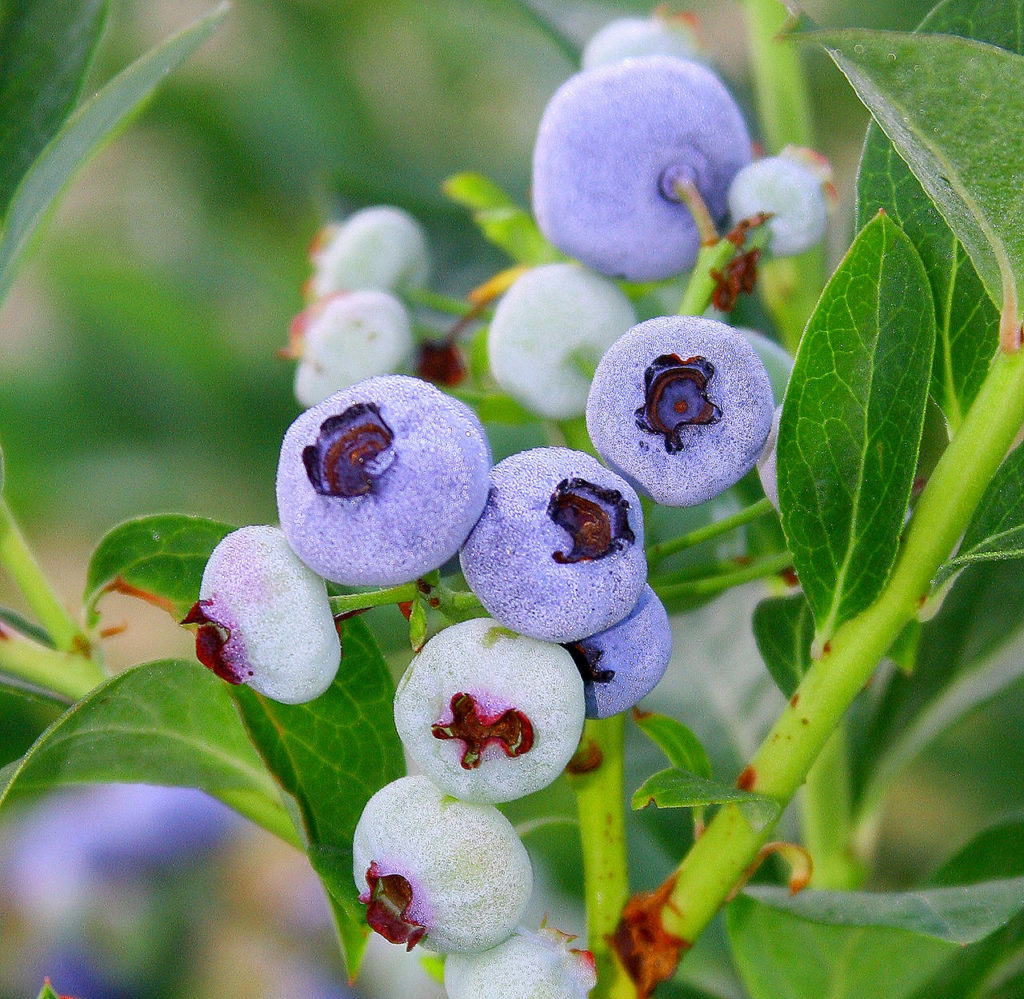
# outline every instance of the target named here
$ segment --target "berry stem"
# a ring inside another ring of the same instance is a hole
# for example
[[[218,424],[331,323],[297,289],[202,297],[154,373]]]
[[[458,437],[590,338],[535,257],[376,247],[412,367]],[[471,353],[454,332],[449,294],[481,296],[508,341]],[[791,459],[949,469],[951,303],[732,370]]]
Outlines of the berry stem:
[[[807,775],[800,799],[803,840],[814,864],[810,882],[812,888],[828,890],[847,890],[859,887],[866,872],[852,852],[853,828],[845,727],[841,723],[828,739]]]
[[[71,701],[80,700],[107,678],[95,661],[81,655],[49,648],[3,632],[0,636],[0,672],[42,688]]]
[[[989,481],[1008,451],[1024,419],[1024,351],[1011,355],[999,352],[961,428],[938,463],[918,502],[901,554],[886,586],[872,605],[837,629],[821,657],[813,662],[794,695],[744,771],[750,789],[776,799],[783,807],[790,801],[843,716],[899,633],[914,618],[921,599],[928,594],[936,570],[954,549]],[[666,930],[692,943],[707,926],[772,830],[755,830],[736,806],[722,807],[678,866],[675,885],[662,913]]]
[[[89,657],[90,641],[62,604],[40,567],[20,530],[11,510],[4,499],[0,496],[0,562],[7,570],[58,649],[63,651],[76,653],[81,657]],[[104,675],[97,665],[96,680],[102,680]]]
[[[407,304],[414,307],[421,307],[436,312],[461,318],[472,315],[476,310],[476,306],[472,303],[424,288],[406,288],[401,291],[401,295]]]
[[[650,585],[662,600],[677,600],[683,598],[712,596],[738,585],[779,574],[792,566],[792,557],[787,550],[754,560],[745,565],[695,579],[691,581],[667,582],[655,577],[650,580]]]
[[[711,271],[721,272],[737,252],[736,245],[724,238],[712,244],[702,244],[678,310],[679,315],[702,315],[710,304],[717,283]]]
[[[626,996],[635,998],[635,990],[609,944],[629,895],[625,836],[623,758],[625,715],[620,714],[604,720],[588,720],[585,724],[578,754],[568,768],[570,783],[576,795],[579,814],[584,874],[588,948],[594,956],[599,982],[590,995],[592,999]],[[576,758],[585,761],[575,767]]]
[[[330,597],[331,611],[336,615],[349,613],[384,605],[401,603],[414,600],[420,592],[417,581],[380,589]]]
[[[647,549],[648,564],[652,567],[666,558],[729,532],[771,513],[774,509],[767,497],[762,499],[733,514],[683,535],[651,545]]]

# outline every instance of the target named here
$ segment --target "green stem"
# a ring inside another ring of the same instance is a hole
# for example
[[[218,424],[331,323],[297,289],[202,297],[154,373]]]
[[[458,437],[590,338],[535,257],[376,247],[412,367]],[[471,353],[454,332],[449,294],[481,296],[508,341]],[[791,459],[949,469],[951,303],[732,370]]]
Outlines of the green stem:
[[[2,637],[0,641],[0,672],[20,679],[74,701],[84,697],[96,686],[108,678],[95,661],[79,654],[49,648],[16,637]]]
[[[662,600],[672,600],[687,597],[711,596],[736,586],[759,579],[779,574],[792,566],[792,557],[787,550],[757,559],[744,566],[690,581],[676,582],[662,582],[656,577],[650,580],[651,587]]]
[[[585,723],[581,744],[581,753],[585,759],[591,752],[598,765],[586,772],[570,775],[570,783],[576,795],[580,821],[588,937],[588,948],[594,956],[598,974],[598,985],[590,994],[591,999],[605,999],[620,995],[636,995],[608,940],[616,930],[622,910],[629,896],[625,838],[623,760],[625,714],[620,714],[604,720],[589,720]]]
[[[710,272],[715,271],[721,272],[736,253],[737,247],[727,239],[721,239],[710,245],[702,245],[678,310],[679,315],[702,315],[711,303],[717,282]]]
[[[647,550],[648,565],[656,564],[666,558],[736,529],[772,512],[774,508],[768,498],[764,498],[733,514],[683,535],[650,546]]]
[[[87,656],[90,646],[88,639],[60,601],[29,548],[6,501],[0,496],[0,562],[7,570],[58,649]]]
[[[402,290],[401,295],[408,305],[420,307],[461,318],[474,314],[477,310],[473,304],[464,300],[441,294],[425,288],[407,288]]]
[[[417,582],[402,584],[373,591],[360,592],[330,597],[331,611],[336,615],[384,605],[401,603],[414,600],[420,591]]]
[[[919,501],[901,553],[889,581],[873,604],[834,632],[821,658],[813,662],[793,697],[754,756],[744,774],[744,786],[787,804],[804,780],[819,753],[897,635],[914,616],[938,567],[952,552],[985,489],[1024,422],[1024,353],[997,356],[960,430],[939,461]],[[724,806],[678,866],[674,889],[662,915],[666,930],[692,942],[710,922],[772,829],[755,830],[736,806]]]
[[[810,887],[829,890],[850,890],[862,884],[865,870],[852,853],[853,826],[845,729],[841,724],[828,739],[809,772],[801,793],[801,813],[804,844],[811,856],[813,865]]]

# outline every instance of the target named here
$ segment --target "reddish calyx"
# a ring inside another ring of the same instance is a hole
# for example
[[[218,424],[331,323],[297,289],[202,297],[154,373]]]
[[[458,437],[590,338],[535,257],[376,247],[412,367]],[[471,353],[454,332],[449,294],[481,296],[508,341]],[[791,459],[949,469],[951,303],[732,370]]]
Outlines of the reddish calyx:
[[[438,739],[461,739],[465,745],[460,765],[465,769],[474,769],[479,766],[485,746],[490,742],[496,742],[509,758],[524,754],[532,748],[534,739],[533,726],[525,715],[514,709],[508,709],[499,715],[491,715],[481,712],[472,694],[459,692],[453,695],[450,704],[453,717],[451,722],[444,725],[437,723],[431,726],[432,735]]]
[[[400,874],[381,874],[374,860],[366,872],[368,890],[359,896],[360,902],[367,905],[367,921],[371,928],[392,943],[406,944],[407,950],[411,950],[426,935],[426,928],[412,919],[408,914],[413,900],[413,890],[408,880]]]
[[[236,685],[244,683],[246,678],[236,663],[229,662],[222,652],[230,637],[230,631],[227,626],[210,616],[211,600],[199,600],[192,607],[180,624],[185,625],[198,625],[196,636],[196,654],[199,661],[226,682]]]

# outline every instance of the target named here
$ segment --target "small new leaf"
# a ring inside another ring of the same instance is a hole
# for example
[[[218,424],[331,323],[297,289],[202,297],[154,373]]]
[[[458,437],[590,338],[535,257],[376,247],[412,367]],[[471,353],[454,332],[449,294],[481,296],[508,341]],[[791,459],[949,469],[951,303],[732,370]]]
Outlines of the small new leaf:
[[[936,588],[940,587],[964,567],[976,562],[1024,557],[1024,448],[1018,446],[1004,461],[988,486],[965,533],[957,553],[939,569],[934,582]]]
[[[641,712],[634,708],[633,717],[640,730],[664,752],[672,766],[692,773],[701,778],[708,779],[712,777],[711,765],[706,750],[695,734],[681,722],[673,718],[651,712]]]
[[[752,625],[758,648],[772,677],[783,694],[788,698],[794,693],[810,664],[812,643],[814,636],[814,619],[809,605],[802,593],[794,596],[769,598],[758,604],[753,614]]]
[[[707,806],[732,803],[738,805],[754,829],[763,829],[778,817],[781,809],[777,802],[768,797],[716,782],[681,769],[674,767],[659,772],[648,778],[634,793],[631,800],[631,808],[638,810],[653,804],[660,808],[702,808]]]

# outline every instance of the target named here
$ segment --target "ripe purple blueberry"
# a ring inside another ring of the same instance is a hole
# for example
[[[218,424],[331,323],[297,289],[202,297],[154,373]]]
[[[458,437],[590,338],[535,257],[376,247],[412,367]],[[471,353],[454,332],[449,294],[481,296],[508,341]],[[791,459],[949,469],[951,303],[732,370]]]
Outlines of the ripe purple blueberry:
[[[679,195],[679,185],[693,183],[716,221],[726,216],[728,186],[739,169],[750,161],[750,138],[738,106],[714,73],[703,65],[670,56],[646,56],[582,72],[569,79],[551,98],[540,124],[533,160],[533,206],[539,228],[558,248],[603,274],[635,281],[658,280],[678,274],[694,265],[700,244],[696,222]]]
[[[452,955],[446,960],[444,985],[450,999],[584,999],[597,982],[594,958],[589,951],[569,948],[574,938],[546,927],[535,933],[519,928],[508,940],[482,953]]]
[[[517,633],[552,642],[571,642],[606,628],[623,618],[633,607],[647,578],[642,515],[637,495],[627,482],[585,453],[559,448],[537,448],[508,457],[493,469],[487,506],[462,549],[461,564],[467,581],[491,616]]]
[[[450,626],[431,638],[413,660],[398,686],[394,707],[397,730],[411,758],[438,787],[462,800],[493,803],[514,800],[549,785],[562,771],[578,746],[584,719],[584,687],[572,658],[562,647],[516,634],[482,617]]]
[[[652,319],[631,329],[610,348],[598,366],[588,399],[587,426],[595,447],[608,464],[662,505],[692,506],[720,494],[752,469],[763,448],[771,423],[773,407],[772,382],[748,339],[724,324],[691,315]]]
[[[650,587],[646,586],[632,611],[621,621],[604,631],[565,645],[572,656],[584,681],[587,718],[604,718],[631,709],[654,688],[664,674],[672,654],[672,638],[667,614],[661,602]]]
[[[391,942],[405,944],[409,950],[419,941],[430,950],[459,953],[485,950],[507,939],[523,916],[532,890],[532,869],[528,855],[508,820],[492,806],[467,803],[447,796],[425,777],[413,776],[391,782],[370,798],[357,824],[353,844],[353,874],[362,901],[367,907],[368,924]]]
[[[479,421],[469,408],[421,380],[399,374],[368,379],[336,394],[302,414],[287,431],[282,447],[277,479],[277,501],[282,528],[297,556],[323,577],[342,584],[392,585],[410,580],[438,567],[454,555],[479,516],[487,499],[490,449]]]
[[[198,659],[232,685],[246,683],[265,696],[284,703],[299,703],[311,700],[328,689],[337,672],[342,652],[324,583],[294,555],[280,529],[253,525],[228,534],[212,552],[203,574],[199,599],[182,623],[197,626],[196,645]]]

